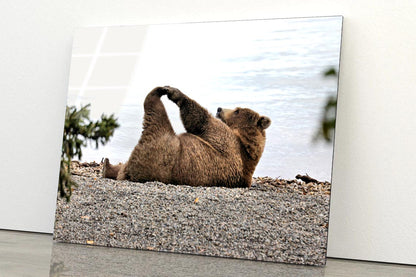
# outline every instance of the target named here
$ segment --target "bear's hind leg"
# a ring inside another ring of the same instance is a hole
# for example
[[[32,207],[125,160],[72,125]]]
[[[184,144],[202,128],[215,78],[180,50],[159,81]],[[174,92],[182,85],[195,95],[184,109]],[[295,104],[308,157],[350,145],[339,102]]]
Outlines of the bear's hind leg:
[[[160,97],[166,94],[166,89],[162,87],[157,87],[150,92],[145,99],[144,104],[144,115],[143,126],[142,139],[149,137],[153,139],[159,138],[161,135],[168,134],[176,135],[172,127],[165,109]]]
[[[117,177],[122,166],[122,164],[121,163],[117,165],[111,165],[108,158],[105,158],[103,165],[102,176],[102,177],[107,178],[113,179],[117,179]]]

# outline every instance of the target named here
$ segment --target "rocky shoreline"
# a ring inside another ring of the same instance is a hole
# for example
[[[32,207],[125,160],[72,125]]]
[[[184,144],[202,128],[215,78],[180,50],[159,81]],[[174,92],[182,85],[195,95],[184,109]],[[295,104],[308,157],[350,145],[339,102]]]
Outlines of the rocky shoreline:
[[[321,182],[316,180],[313,182],[305,182],[300,179],[295,179],[289,180],[277,178],[265,177],[254,177],[252,184],[252,189],[261,189],[259,190],[271,189],[275,190],[280,193],[297,193],[303,195],[326,195],[330,196],[331,188],[331,184],[328,182]],[[94,162],[87,163],[89,162],[82,163],[74,160],[71,164],[71,171],[73,175],[100,178],[102,170],[103,164],[102,162],[98,163]],[[298,178],[306,176],[313,180],[315,180],[306,175],[298,175]]]
[[[268,178],[254,178],[251,188],[194,187],[169,185],[158,182],[138,183],[100,178],[101,164],[73,162],[72,167],[73,180],[79,185],[74,190],[69,204],[63,199],[58,199],[57,204],[54,239],[59,242],[65,242],[105,246],[227,257],[268,261],[315,265],[325,265],[329,208],[330,183],[321,182],[307,183],[300,180],[288,180]]]

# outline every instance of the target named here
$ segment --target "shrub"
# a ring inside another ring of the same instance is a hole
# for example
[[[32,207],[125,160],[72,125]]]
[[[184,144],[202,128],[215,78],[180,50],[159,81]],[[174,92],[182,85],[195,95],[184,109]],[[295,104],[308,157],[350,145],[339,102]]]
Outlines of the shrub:
[[[95,147],[98,148],[100,144],[104,145],[109,142],[110,138],[114,134],[114,130],[119,126],[116,119],[113,114],[109,116],[103,114],[100,119],[96,121],[92,121],[89,119],[90,111],[90,104],[81,107],[79,110],[74,106],[66,107],[65,122],[60,166],[59,185],[58,189],[60,197],[65,198],[68,202],[72,194],[73,187],[77,187],[77,184],[71,180],[71,162],[74,157],[81,159],[82,157],[82,147],[86,147],[88,143],[95,143]]]
[[[314,137],[314,140],[322,139],[329,143],[333,141],[335,126],[336,120],[337,96],[328,96],[326,103],[323,108],[322,113],[321,121],[319,127],[319,128]],[[330,68],[322,74],[326,77],[333,77],[338,78],[338,73],[334,68]]]

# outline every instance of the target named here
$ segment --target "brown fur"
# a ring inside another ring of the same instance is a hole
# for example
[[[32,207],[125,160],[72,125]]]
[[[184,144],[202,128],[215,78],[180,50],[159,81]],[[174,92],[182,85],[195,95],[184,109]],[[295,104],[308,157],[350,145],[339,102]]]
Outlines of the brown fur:
[[[265,143],[265,130],[271,123],[270,119],[259,114],[249,109],[238,108],[234,110],[227,110],[219,108],[216,119],[196,102],[177,89],[170,87],[157,87],[148,94],[144,103],[144,116],[142,136],[125,164],[113,166],[108,161],[104,164],[103,177],[115,179],[116,171],[118,180],[128,180],[141,182],[150,181],[158,181],[166,183],[201,186],[250,187],[252,176],[264,149]],[[176,135],[171,125],[160,97],[166,94],[171,101],[178,105],[182,121],[187,132],[180,135]]]

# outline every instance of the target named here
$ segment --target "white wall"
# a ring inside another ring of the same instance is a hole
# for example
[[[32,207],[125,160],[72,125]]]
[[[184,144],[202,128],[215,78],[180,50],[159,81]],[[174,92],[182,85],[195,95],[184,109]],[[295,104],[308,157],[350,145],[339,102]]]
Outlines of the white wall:
[[[44,0],[32,1],[0,1],[0,122],[1,126],[0,147],[0,228],[44,232],[53,232],[55,197],[58,174],[60,147],[69,68],[72,34],[75,27],[97,25],[120,25],[260,18],[271,18],[330,15],[344,15],[344,24],[338,114],[328,256],[336,257],[416,264],[416,204],[415,167],[416,111],[415,107],[416,61],[416,1],[345,0],[341,1],[260,0],[256,1],[240,0],[225,1],[163,0],[142,1],[76,0],[70,1]]]

